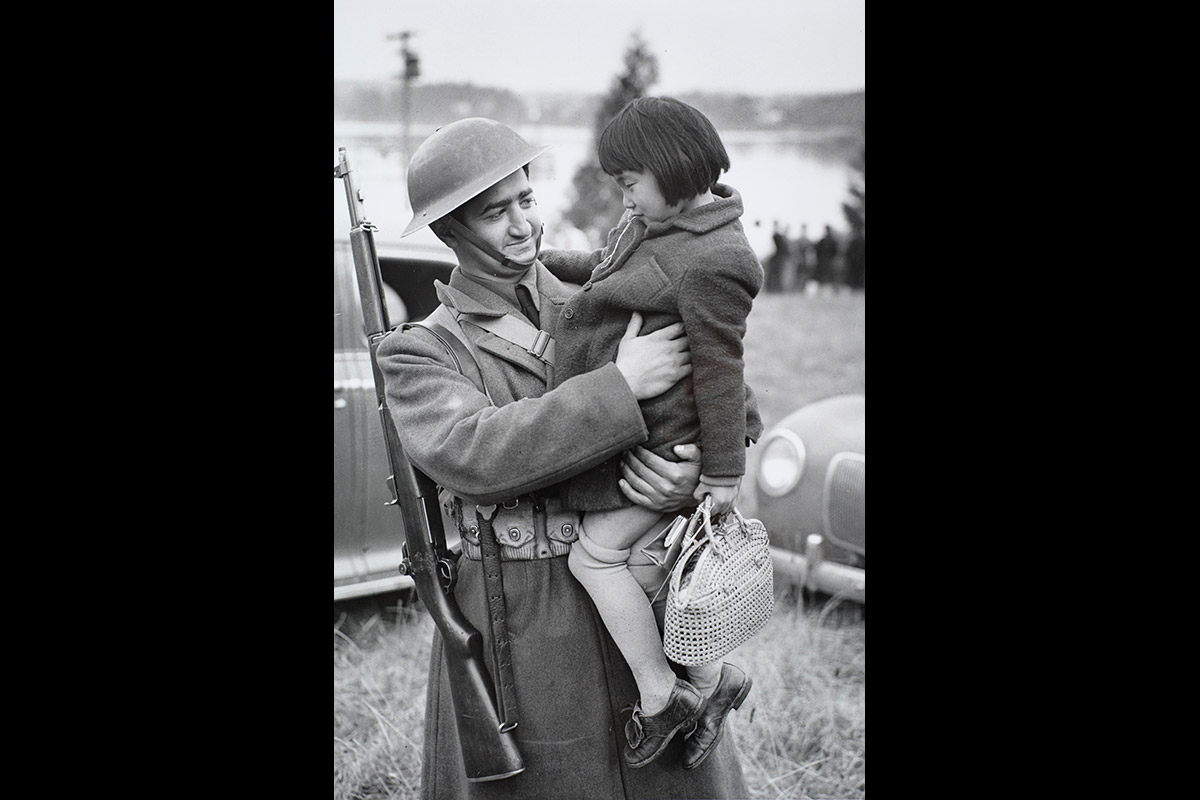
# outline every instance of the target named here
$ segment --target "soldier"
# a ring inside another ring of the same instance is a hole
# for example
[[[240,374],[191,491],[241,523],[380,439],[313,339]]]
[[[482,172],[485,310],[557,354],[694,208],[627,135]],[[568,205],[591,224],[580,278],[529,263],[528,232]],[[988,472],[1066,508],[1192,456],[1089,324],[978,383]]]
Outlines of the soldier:
[[[787,234],[787,228],[776,219],[773,224],[773,231],[772,235],[773,251],[766,261],[765,266],[765,277],[763,287],[765,292],[778,292],[783,290],[785,277],[790,263],[790,244]]]
[[[815,244],[816,264],[813,278],[823,292],[827,286],[830,293],[835,292],[838,281],[838,269],[837,260],[839,253],[839,242],[830,225],[826,224],[824,230],[824,236]]]
[[[809,237],[807,223],[802,223],[800,227],[800,236],[794,243],[794,250],[796,254],[794,278],[790,286],[793,291],[804,293],[815,269],[815,256],[813,242]]]
[[[422,796],[433,798],[641,798],[682,797],[733,798],[749,796],[733,743],[726,737],[696,769],[683,770],[679,764],[683,743],[677,739],[655,763],[632,771],[620,756],[626,746],[621,712],[638,698],[636,683],[582,587],[569,572],[567,555],[578,534],[579,514],[563,507],[557,495],[558,482],[612,459],[622,459],[622,490],[635,502],[663,512],[693,505],[699,474],[698,450],[690,445],[677,451],[685,460],[673,463],[637,447],[648,435],[637,401],[661,394],[690,372],[690,357],[679,324],[639,337],[641,317],[634,315],[613,363],[553,386],[552,340],[560,312],[577,287],[558,281],[537,259],[543,230],[527,165],[543,152],[499,122],[472,117],[440,128],[417,149],[409,168],[408,187],[414,213],[404,236],[427,225],[454,251],[458,262],[447,285],[437,284],[439,300],[452,315],[478,365],[487,393],[458,371],[447,348],[421,327],[394,331],[379,346],[378,359],[396,425],[412,463],[453,494],[450,505],[464,545],[454,597],[467,619],[487,636],[489,612],[477,529],[470,525],[475,506],[497,504],[493,526],[500,542],[504,608],[519,721],[515,732],[527,769],[514,777],[486,783],[466,781],[444,668],[440,635],[435,634],[427,700]],[[648,582],[667,578],[648,557],[637,565]],[[653,532],[632,548],[636,554],[650,547]]]

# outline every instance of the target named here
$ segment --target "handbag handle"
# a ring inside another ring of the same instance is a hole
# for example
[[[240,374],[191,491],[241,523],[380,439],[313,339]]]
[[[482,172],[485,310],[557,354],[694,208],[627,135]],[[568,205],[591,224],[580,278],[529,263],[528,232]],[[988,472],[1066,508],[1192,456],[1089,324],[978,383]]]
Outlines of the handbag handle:
[[[670,577],[671,593],[678,608],[683,608],[689,602],[695,599],[691,595],[696,583],[690,584],[686,591],[681,590],[680,583],[687,564],[693,557],[704,555],[702,548],[707,544],[723,554],[723,544],[718,537],[714,535],[711,522],[712,498],[707,496],[705,500],[693,515],[684,534],[682,546],[683,550],[673,567]],[[720,590],[719,586],[704,595],[710,595]]]
[[[693,581],[685,590],[680,587],[683,574],[689,561],[694,558],[703,558],[710,551],[714,551],[718,557],[724,558],[728,555],[726,537],[717,535],[713,530],[711,518],[712,497],[706,497],[704,502],[697,510],[689,521],[683,536],[682,551],[673,566],[668,581],[675,606],[681,610],[690,602],[706,598],[721,591],[730,592],[733,587],[717,585],[702,595],[693,596],[698,582]],[[739,522],[741,530],[745,531],[748,525],[738,509],[734,508],[730,511]],[[763,558],[769,558],[769,551],[765,551],[757,562],[761,565]],[[704,545],[709,545],[709,550],[704,550]]]
[[[695,514],[696,526],[699,527],[699,520],[703,521],[703,534],[695,538],[702,542],[706,540],[712,543],[714,547],[722,556],[726,556],[726,545],[724,537],[716,535],[712,526],[711,511],[713,503],[711,496],[707,496]],[[744,525],[744,520],[736,508],[731,511]]]
[[[687,563],[693,558],[703,554],[699,552],[708,539],[701,539],[693,542],[680,556],[670,576],[670,596],[677,608],[683,609],[693,599],[691,594],[697,582],[693,581],[686,589],[681,589],[680,582]]]

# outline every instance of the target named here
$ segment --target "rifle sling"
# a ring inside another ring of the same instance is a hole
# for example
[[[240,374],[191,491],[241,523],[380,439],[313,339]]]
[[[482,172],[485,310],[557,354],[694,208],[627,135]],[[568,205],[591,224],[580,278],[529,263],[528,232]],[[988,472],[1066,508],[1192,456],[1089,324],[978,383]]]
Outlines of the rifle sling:
[[[493,506],[476,508],[481,554],[488,608],[488,623],[493,646],[495,669],[494,681],[501,733],[506,732],[516,727],[518,722],[515,700],[515,681],[512,670],[510,639],[508,635],[499,546],[492,523],[499,507]],[[477,363],[458,331],[457,320],[444,305],[440,305],[423,322],[405,324],[405,329],[415,326],[424,328],[434,335],[448,351],[459,372],[469,378],[491,400]]]
[[[450,355],[458,371],[472,381],[477,388],[491,399],[476,361],[461,336],[453,330],[458,328],[457,321],[444,306],[440,305],[422,322],[408,323],[403,326],[406,330],[412,327],[420,327],[426,329],[440,341]]]
[[[512,670],[510,641],[507,626],[500,553],[492,522],[498,510],[496,505],[484,507],[477,506],[476,514],[479,527],[479,540],[489,615],[488,620],[492,640],[496,674],[494,678],[501,733],[517,726],[517,714],[515,700],[515,682]]]
[[[552,366],[555,362],[555,343],[548,333],[535,327],[526,320],[509,315],[492,316],[463,313],[458,318],[464,319],[524,349],[530,354]]]

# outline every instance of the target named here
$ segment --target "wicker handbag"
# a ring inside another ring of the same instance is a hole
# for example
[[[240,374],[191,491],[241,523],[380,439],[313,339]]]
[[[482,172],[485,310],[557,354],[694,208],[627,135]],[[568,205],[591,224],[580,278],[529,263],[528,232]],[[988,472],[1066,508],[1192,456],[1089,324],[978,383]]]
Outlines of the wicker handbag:
[[[681,665],[698,665],[717,661],[750,638],[766,624],[774,609],[773,566],[766,529],[758,519],[745,520],[736,509],[721,516],[714,527],[711,517],[711,500],[707,498],[686,527],[678,526],[673,532],[681,536],[681,549],[671,568],[664,626],[664,650],[668,658]]]

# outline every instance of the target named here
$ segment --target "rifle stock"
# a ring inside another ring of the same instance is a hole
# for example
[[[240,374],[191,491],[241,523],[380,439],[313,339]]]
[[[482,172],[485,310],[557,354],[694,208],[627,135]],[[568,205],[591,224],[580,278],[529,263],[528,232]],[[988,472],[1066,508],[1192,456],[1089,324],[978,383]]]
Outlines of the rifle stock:
[[[483,657],[483,637],[463,615],[451,592],[455,578],[456,556],[446,545],[435,483],[408,461],[387,405],[384,383],[377,359],[377,348],[391,328],[386,307],[374,238],[374,226],[364,218],[362,198],[343,147],[339,149],[339,162],[333,174],[344,181],[351,218],[351,243],[385,445],[392,474],[388,481],[403,518],[407,559],[399,568],[412,577],[417,594],[441,633],[445,662],[467,779],[473,782],[497,780],[520,773],[525,768],[511,729],[502,729],[494,687]]]

